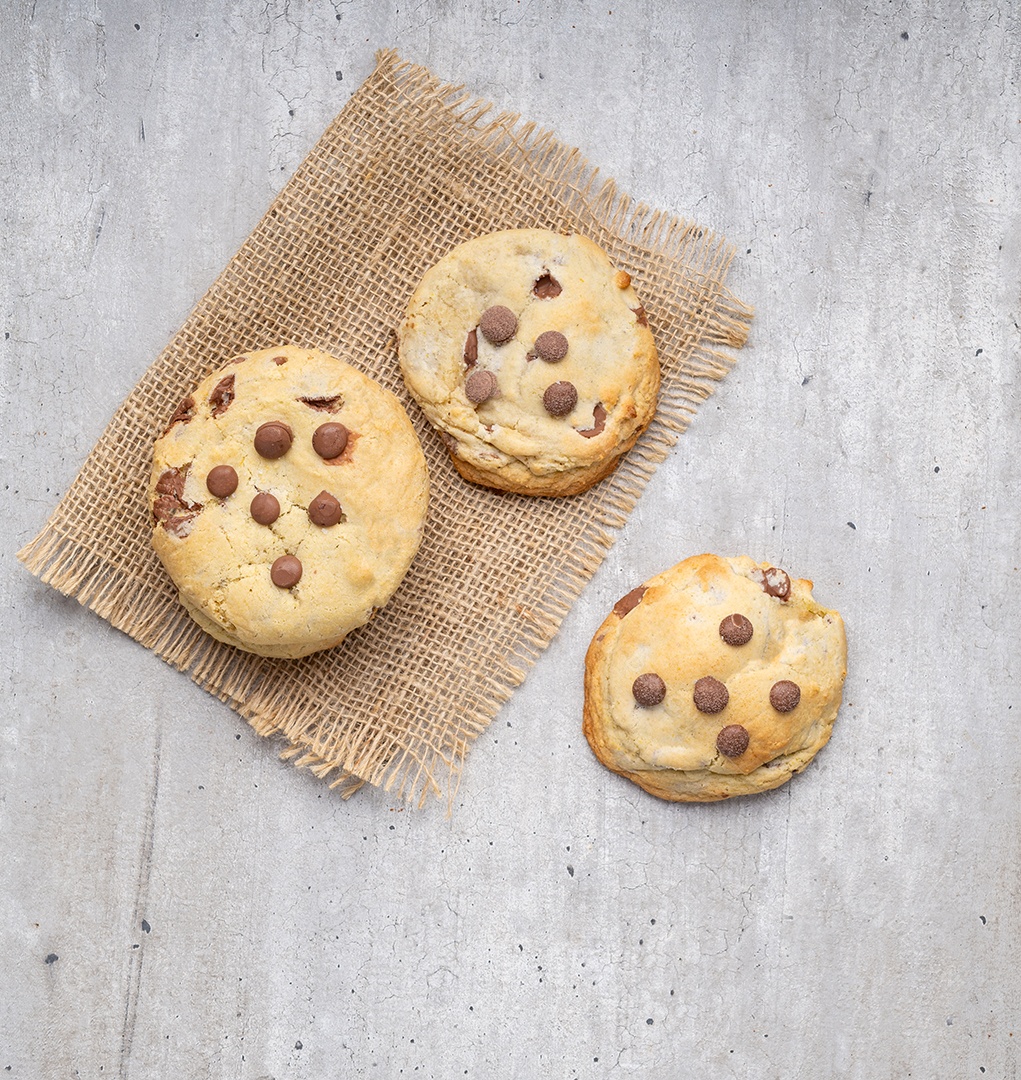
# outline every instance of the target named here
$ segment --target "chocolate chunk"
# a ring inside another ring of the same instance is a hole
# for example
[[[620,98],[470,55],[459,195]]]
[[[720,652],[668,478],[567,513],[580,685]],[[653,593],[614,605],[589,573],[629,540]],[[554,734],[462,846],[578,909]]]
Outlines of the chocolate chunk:
[[[186,465],[180,468],[171,468],[163,472],[157,482],[155,489],[156,496],[152,512],[155,521],[163,526],[166,531],[178,537],[185,537],[191,530],[193,520],[202,509],[200,504],[188,503],[183,500],[183,493],[186,475],[190,466]]]
[[[646,327],[649,325],[647,316],[644,307],[640,305],[637,309],[629,309],[636,314],[636,320],[638,324]]]
[[[772,685],[769,696],[770,703],[775,710],[781,713],[787,713],[794,710],[798,706],[801,696],[800,686],[791,680],[780,680]]]
[[[623,618],[640,603],[647,589],[645,585],[640,585],[628,593],[615,604],[613,611],[619,618]]]
[[[652,707],[662,702],[666,693],[666,686],[663,680],[658,674],[650,672],[638,676],[633,683],[632,692],[637,703],[644,707]]]
[[[254,437],[254,446],[259,455],[267,459],[274,460],[283,456],[291,447],[293,440],[293,434],[291,428],[286,424],[280,421],[270,421],[263,424],[258,428]]]
[[[749,733],[746,728],[738,724],[725,726],[717,736],[716,745],[719,752],[730,758],[735,758],[740,756],[747,750],[750,739]]]
[[[536,280],[533,286],[533,294],[540,299],[550,299],[559,296],[562,291],[560,284],[548,271]]]
[[[779,568],[771,567],[763,571],[757,567],[751,571],[751,578],[760,584],[766,594],[786,601],[789,597],[791,589],[791,581],[786,572]]]
[[[171,468],[164,471],[156,482],[155,490],[157,494],[169,496],[179,501],[182,499],[185,481],[189,466],[186,465],[180,468]]]
[[[326,396],[314,396],[300,397],[298,400],[307,406],[318,411],[335,412],[343,405],[342,395],[337,394]]]
[[[313,523],[322,527],[331,527],[345,518],[340,502],[331,494],[323,489],[308,506],[308,516]]]
[[[568,350],[568,341],[565,335],[556,330],[546,331],[539,335],[534,344],[534,351],[544,361],[552,363],[560,361],[565,357]]]
[[[465,384],[465,393],[469,401],[476,405],[483,403],[494,395],[498,388],[498,382],[495,374],[491,370],[480,369],[472,372],[467,378]]]
[[[593,413],[594,426],[589,429],[578,429],[578,433],[584,437],[589,438],[595,437],[602,433],[605,428],[605,422],[607,418],[607,412],[601,403],[597,403],[594,408]]]
[[[240,355],[229,361],[233,364],[240,364],[246,362],[248,359],[248,357],[244,355]]]
[[[276,559],[271,566],[271,578],[274,584],[281,588],[291,588],[300,581],[302,574],[302,564],[297,558],[291,555],[284,555]]]
[[[188,423],[193,418],[195,407],[195,402],[193,396],[188,395],[180,404],[170,420],[164,433],[165,434],[177,423]]]
[[[543,403],[546,410],[552,417],[563,417],[569,414],[577,405],[578,397],[577,390],[571,382],[561,381],[550,385],[545,391],[543,397]]]
[[[486,339],[494,345],[504,344],[512,338],[516,332],[518,324],[517,318],[510,309],[502,305],[496,305],[483,312],[479,322],[479,328]]]
[[[220,380],[210,395],[209,399],[213,417],[218,416],[225,412],[234,399],[234,391],[235,375],[231,373]]]
[[[711,676],[705,676],[696,681],[693,691],[693,698],[696,708],[701,712],[713,714],[721,712],[729,702],[729,692],[723,683]]]
[[[274,364],[278,365],[282,365],[286,363],[288,358],[283,355],[278,356],[273,358]]]
[[[476,365],[478,357],[478,331],[476,327],[470,331],[467,335],[463,352],[463,359],[466,369],[470,369]]]
[[[742,614],[731,614],[721,621],[719,628],[719,634],[725,643],[732,646],[741,646],[750,641],[753,635],[753,624]]]
[[[234,468],[228,465],[219,465],[210,470],[206,479],[206,485],[211,494],[219,498],[226,498],[236,491],[238,484],[238,476]]]
[[[178,538],[184,538],[190,534],[201,507],[198,511],[170,514],[162,523],[165,531]]]
[[[270,493],[260,492],[253,498],[250,508],[251,517],[258,523],[264,525],[269,525],[276,521],[280,513],[279,501]]]
[[[337,458],[343,453],[347,445],[349,433],[347,428],[342,424],[334,422],[329,422],[318,427],[312,436],[312,445],[317,454],[326,460]]]

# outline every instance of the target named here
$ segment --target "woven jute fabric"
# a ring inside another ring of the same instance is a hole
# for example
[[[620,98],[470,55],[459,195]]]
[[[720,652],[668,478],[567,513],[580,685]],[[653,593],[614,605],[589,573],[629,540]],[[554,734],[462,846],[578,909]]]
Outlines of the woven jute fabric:
[[[18,554],[31,571],[139,641],[236,709],[260,734],[283,739],[282,754],[348,794],[367,781],[413,803],[454,793],[466,753],[552,638],[573,601],[594,572],[653,472],[746,339],[751,312],[723,284],[733,253],[729,244],[694,224],[634,203],[597,175],[580,153],[514,115],[505,114],[385,51],[372,74],[338,115],[230,263],[116,413],[41,533]],[[150,545],[151,523],[145,495],[153,444],[181,399],[201,378],[241,352],[284,344],[321,348],[350,362],[394,392],[405,405],[423,442],[431,477],[430,513],[422,547],[403,585],[378,616],[335,649],[299,660],[264,659],[216,642],[191,622]],[[583,495],[565,499],[531,498],[498,493],[464,482],[401,383],[394,330],[422,273],[462,240],[513,226],[585,233],[632,276],[660,350],[663,380],[659,412],[649,429],[613,475]]]

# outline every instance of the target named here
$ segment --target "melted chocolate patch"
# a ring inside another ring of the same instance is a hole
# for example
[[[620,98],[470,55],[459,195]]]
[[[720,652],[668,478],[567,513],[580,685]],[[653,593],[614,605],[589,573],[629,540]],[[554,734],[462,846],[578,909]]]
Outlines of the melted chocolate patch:
[[[764,592],[768,595],[785,601],[789,598],[791,589],[791,580],[785,571],[776,567],[770,567],[764,571],[758,568],[752,569],[750,577],[755,581],[760,584]]]
[[[209,399],[213,417],[218,416],[226,411],[234,399],[234,392],[235,374],[230,374],[221,379],[212,392]]]
[[[183,498],[184,486],[189,464],[179,468],[172,468],[164,471],[157,482],[155,490],[156,494],[152,513],[155,521],[163,526],[166,531],[178,537],[186,536],[191,529],[191,522],[202,509],[202,505],[185,502]]]
[[[647,590],[646,585],[640,585],[618,600],[613,609],[613,613],[622,619],[641,602]]]
[[[540,299],[550,299],[559,296],[562,291],[562,286],[548,271],[533,283],[533,294]]]
[[[342,395],[337,394],[329,396],[315,396],[303,397],[297,398],[300,402],[315,410],[333,413],[337,411],[342,407],[343,403]]]
[[[467,334],[463,352],[463,361],[466,369],[470,369],[476,365],[478,357],[478,329],[474,328]]]
[[[165,434],[177,423],[188,423],[194,417],[195,403],[193,396],[188,395],[180,404],[170,420],[164,433]]]
[[[605,428],[605,422],[607,418],[607,414],[605,409],[601,403],[597,403],[594,408],[593,416],[594,422],[594,426],[590,429],[579,429],[578,433],[584,437],[589,438],[595,437],[602,433]]]

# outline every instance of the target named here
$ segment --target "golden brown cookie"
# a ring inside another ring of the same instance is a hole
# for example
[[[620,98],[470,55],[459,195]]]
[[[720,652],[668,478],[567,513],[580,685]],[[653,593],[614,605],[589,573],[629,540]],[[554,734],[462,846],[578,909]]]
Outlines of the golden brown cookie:
[[[814,602],[811,581],[791,579],[783,570],[742,557],[724,558],[708,554],[689,558],[622,597],[596,633],[586,656],[584,733],[600,762],[656,796],[673,801],[711,801],[776,788],[803,769],[827,741],[840,705],[846,669],[846,641],[841,617]]]
[[[353,629],[366,623],[396,590],[420,545],[428,499],[428,478],[422,449],[405,411],[394,396],[353,367],[325,353],[291,346],[247,353],[205,379],[181,405],[156,444],[149,492],[154,548],[178,588],[181,602],[200,626],[220,641],[266,656],[297,657],[338,644]]]
[[[604,252],[587,238],[535,229],[494,232],[459,245],[426,273],[409,304],[398,334],[400,362],[407,386],[443,439],[460,474],[471,482],[522,494],[565,496],[583,491],[610,473],[652,419],[656,406],[660,375],[656,349],[644,311],[626,272],[615,269]]]

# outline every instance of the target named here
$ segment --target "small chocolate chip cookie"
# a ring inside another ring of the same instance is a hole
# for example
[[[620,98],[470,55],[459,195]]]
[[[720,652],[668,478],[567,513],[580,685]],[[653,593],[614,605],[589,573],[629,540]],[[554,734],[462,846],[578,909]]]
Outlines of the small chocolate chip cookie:
[[[406,384],[449,449],[455,468],[468,480],[497,489],[531,495],[565,496],[580,493],[610,473],[652,419],[656,406],[660,376],[658,357],[646,315],[626,272],[615,269],[602,249],[581,235],[563,235],[539,229],[499,231],[459,245],[426,273],[410,302],[398,335],[400,361]]]
[[[203,381],[181,404],[156,444],[149,493],[155,550],[177,586],[182,604],[202,628],[219,640],[258,655],[293,658],[338,645],[351,630],[366,623],[396,590],[419,548],[428,502],[428,479],[422,447],[403,408],[393,395],[351,366],[323,352],[290,346],[244,354]]]
[[[776,788],[803,769],[828,740],[841,702],[846,666],[846,641],[841,617],[814,602],[811,581],[791,579],[784,570],[746,558],[723,558],[708,554],[687,559],[622,597],[596,633],[586,656],[584,733],[600,762],[658,797],[673,801],[712,801]]]

